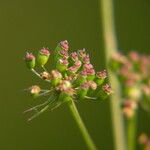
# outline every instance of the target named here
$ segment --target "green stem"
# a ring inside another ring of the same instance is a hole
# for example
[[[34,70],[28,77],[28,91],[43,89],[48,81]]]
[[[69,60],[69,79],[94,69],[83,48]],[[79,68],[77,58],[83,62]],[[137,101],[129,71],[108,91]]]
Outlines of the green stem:
[[[42,79],[42,78],[38,72],[36,70],[32,69],[31,70],[35,75],[41,79]],[[46,80],[43,81],[50,82],[50,80],[48,80],[46,79]]]
[[[113,4],[113,0],[101,0],[101,4],[100,2],[101,7],[102,21],[103,29],[103,33],[105,45],[105,51],[106,65],[108,69],[109,81],[111,85],[113,90],[114,90],[114,94],[112,94],[111,99],[110,105],[111,109],[112,118],[113,126],[113,131],[115,146],[115,150],[126,150],[125,137],[124,131],[123,118],[122,113],[120,108],[121,96],[119,84],[116,77],[113,73],[109,68],[108,63],[113,53],[117,52],[117,41],[115,33],[114,25]]]
[[[134,116],[130,118],[128,118],[126,124],[127,122],[127,140],[128,150],[135,150],[136,146],[135,148],[136,144],[135,146],[136,136],[136,124],[137,122],[136,121],[137,117],[136,119],[137,116],[136,111],[134,115]]]
[[[71,113],[74,119],[77,124],[82,135],[86,143],[89,150],[96,150],[97,149],[92,140],[83,122],[78,111],[74,102],[73,101],[72,99],[69,103],[68,101],[68,105]]]

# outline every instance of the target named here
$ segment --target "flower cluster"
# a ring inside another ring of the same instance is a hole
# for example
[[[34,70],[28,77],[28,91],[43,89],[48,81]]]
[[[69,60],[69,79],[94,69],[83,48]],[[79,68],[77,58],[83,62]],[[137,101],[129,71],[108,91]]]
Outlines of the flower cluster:
[[[139,137],[139,144],[141,144],[143,150],[149,150],[150,148],[150,137],[149,137],[144,133],[142,133]]]
[[[115,75],[117,75],[122,87],[122,91],[124,100],[122,103],[122,109],[124,114],[128,117],[132,117],[134,114],[139,105],[143,107],[144,109],[149,110],[150,106],[150,55],[142,55],[134,51],[130,51],[127,56],[124,55],[120,53],[116,53],[112,56],[110,64],[111,69],[117,74]]]
[[[107,76],[106,70],[96,72],[92,64],[91,63],[90,58],[85,49],[79,50],[76,52],[69,53],[69,45],[67,40],[59,42],[55,50],[50,52],[47,48],[42,48],[35,57],[32,53],[26,53],[25,60],[27,67],[42,80],[48,82],[49,89],[45,90],[36,85],[30,87],[29,90],[31,94],[35,97],[43,96],[45,95],[49,95],[48,100],[42,104],[36,106],[25,111],[26,112],[36,110],[36,113],[28,120],[30,120],[37,116],[47,109],[49,108],[52,109],[56,108],[65,102],[68,102],[72,100],[77,100],[88,99],[95,100],[104,99],[108,97],[112,92],[112,90],[106,80]],[[45,65],[48,61],[49,57],[51,53],[53,54],[52,61],[56,67],[50,71],[45,68]],[[36,67],[41,67],[44,69],[40,73],[36,71]]]

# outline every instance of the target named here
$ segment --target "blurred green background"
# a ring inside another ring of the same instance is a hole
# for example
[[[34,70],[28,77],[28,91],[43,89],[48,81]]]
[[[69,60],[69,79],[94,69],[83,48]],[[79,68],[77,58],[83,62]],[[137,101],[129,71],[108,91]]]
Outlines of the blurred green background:
[[[0,0],[0,53],[0,69],[1,67],[0,79],[0,150],[86,150],[83,140],[74,121],[65,105],[54,111],[45,113],[41,116],[29,123],[26,121],[29,116],[23,115],[22,112],[36,102],[21,90],[39,81],[32,73],[27,70],[22,59],[26,50],[31,49],[37,50],[44,46],[48,46],[50,49],[54,49],[56,45],[60,40],[67,39],[70,43],[71,49],[75,49],[86,48],[92,56],[92,62],[99,70],[104,68],[102,28],[98,0],[15,0]],[[137,50],[143,53],[149,53],[150,47],[150,0],[114,0],[116,28],[118,39],[118,46],[120,50],[128,51],[129,50]],[[79,102],[77,105],[81,115],[88,129],[98,148],[102,150],[113,150],[113,141],[109,105],[109,101],[95,102],[86,102]],[[150,134],[150,116],[140,110],[138,119],[139,133],[144,131]],[[36,103],[40,102],[39,98]]]

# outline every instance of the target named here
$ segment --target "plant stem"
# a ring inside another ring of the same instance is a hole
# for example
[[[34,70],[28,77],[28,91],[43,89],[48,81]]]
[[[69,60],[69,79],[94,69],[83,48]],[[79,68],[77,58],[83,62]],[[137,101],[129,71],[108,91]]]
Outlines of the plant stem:
[[[117,41],[115,33],[114,25],[113,4],[113,0],[101,0],[101,4],[100,2],[101,7],[102,21],[103,29],[103,33],[105,45],[105,55],[106,65],[108,69],[108,71],[109,81],[111,85],[113,90],[114,90],[114,94],[112,94],[111,99],[110,105],[111,109],[112,118],[113,126],[113,131],[115,146],[115,150],[126,150],[126,148],[124,132],[123,118],[122,113],[120,107],[121,97],[119,84],[116,77],[113,73],[109,68],[108,63],[113,53],[117,52]]]
[[[137,117],[136,119],[137,115],[137,112],[135,112],[134,116],[130,118],[128,118],[126,124],[127,122],[127,142],[128,150],[135,150],[135,146],[136,134],[136,121]]]
[[[31,70],[35,75],[41,79],[42,79],[42,78],[38,72],[36,70],[32,69]],[[50,80],[48,80],[46,79],[46,80],[43,81],[50,82]]]
[[[68,102],[68,105],[71,113],[74,119],[77,124],[82,135],[86,143],[89,150],[96,150],[97,149],[92,140],[83,122],[78,111],[74,102],[72,101],[74,100],[72,100]]]

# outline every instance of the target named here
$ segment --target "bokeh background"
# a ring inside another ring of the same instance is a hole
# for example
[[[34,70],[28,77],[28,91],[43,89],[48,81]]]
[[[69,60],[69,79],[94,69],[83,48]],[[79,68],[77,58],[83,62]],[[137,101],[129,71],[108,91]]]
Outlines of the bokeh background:
[[[23,89],[40,81],[33,74],[27,70],[22,59],[26,50],[30,49],[37,50],[44,46],[47,46],[53,50],[59,41],[65,39],[69,41],[71,49],[75,49],[86,48],[92,56],[92,62],[99,70],[104,68],[103,52],[104,48],[102,34],[102,25],[99,8],[98,0],[15,0],[1,0],[0,3],[0,149],[3,150],[86,150],[83,140],[74,121],[65,105],[52,112],[47,112],[30,123],[26,121],[29,116],[23,115],[22,112],[27,108],[36,102],[29,97],[26,93],[22,92]],[[137,50],[142,53],[150,53],[150,0],[114,0],[116,29],[117,33],[119,49],[125,52],[129,50]],[[113,140],[111,127],[112,127],[110,115],[109,100],[96,103],[85,101],[87,102],[79,102],[77,105],[84,121],[88,129],[98,148],[104,150],[113,150]],[[146,113],[139,111],[138,126],[138,133],[145,131],[150,134],[150,116]],[[41,101],[39,98],[36,103]],[[50,63],[46,66],[49,67]]]

